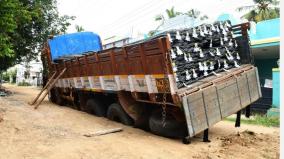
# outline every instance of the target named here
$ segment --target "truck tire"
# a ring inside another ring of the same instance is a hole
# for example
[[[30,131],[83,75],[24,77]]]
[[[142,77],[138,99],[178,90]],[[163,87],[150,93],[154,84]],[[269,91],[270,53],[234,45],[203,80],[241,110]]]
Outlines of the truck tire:
[[[86,111],[91,114],[93,114],[99,117],[104,117],[106,114],[106,107],[102,104],[103,103],[95,99],[88,99],[86,105]]]
[[[55,103],[56,102],[55,98],[56,100],[55,95],[55,90],[53,89],[51,89],[48,94],[48,98],[50,102]]]
[[[64,104],[64,100],[60,95],[60,93],[58,89],[55,89],[54,91],[55,97],[54,97],[55,99],[55,103],[61,106],[65,105]]]
[[[151,132],[157,135],[173,138],[181,138],[185,136],[186,134],[186,125],[184,122],[180,122],[174,119],[172,115],[168,114],[167,114],[165,122],[165,126],[163,127],[162,119],[162,115],[161,112],[154,112],[150,117],[149,121],[149,125]]]
[[[75,109],[80,111],[81,110],[79,98],[78,94],[74,92],[74,101],[73,102]]]
[[[115,103],[114,103],[110,105],[107,112],[107,118],[114,121],[120,122],[125,125],[129,125],[129,126],[133,125],[133,121],[129,116],[123,109],[119,104]]]

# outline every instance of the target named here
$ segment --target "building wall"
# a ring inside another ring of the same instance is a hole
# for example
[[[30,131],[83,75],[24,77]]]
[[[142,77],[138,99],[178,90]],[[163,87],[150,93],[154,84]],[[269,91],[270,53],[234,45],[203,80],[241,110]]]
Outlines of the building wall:
[[[127,38],[119,39],[121,40],[116,40],[109,42],[108,42],[105,44],[103,44],[103,49],[107,49],[115,47],[122,47],[124,45],[128,44],[130,39],[128,36]]]
[[[264,113],[265,115],[270,108],[271,108],[272,104],[272,98],[274,98],[274,94],[271,92],[274,92],[273,83],[275,81],[272,81],[272,68],[278,67],[277,66],[277,60],[279,59],[256,59],[255,62],[255,66],[257,66],[258,70],[261,87],[262,97],[257,101],[252,104],[251,105],[252,111],[259,113]],[[268,81],[266,85],[265,84],[265,79],[268,79]]]
[[[255,65],[257,66],[259,74],[261,86],[264,86],[265,82],[265,78],[266,79],[272,80],[272,68],[276,68],[278,67],[277,62],[278,59],[256,59],[255,61]]]
[[[29,78],[26,78],[25,76],[25,72],[27,71],[26,67],[22,64],[20,64],[16,65],[17,74],[16,77],[16,84],[18,85],[19,83],[26,82],[33,86],[37,86],[42,85],[42,72],[43,68],[42,67],[42,63],[40,62],[31,62],[30,65],[30,72],[29,70],[30,75]]]
[[[272,103],[274,107],[279,108],[280,108],[280,72],[279,68],[274,68],[273,71],[273,103]]]

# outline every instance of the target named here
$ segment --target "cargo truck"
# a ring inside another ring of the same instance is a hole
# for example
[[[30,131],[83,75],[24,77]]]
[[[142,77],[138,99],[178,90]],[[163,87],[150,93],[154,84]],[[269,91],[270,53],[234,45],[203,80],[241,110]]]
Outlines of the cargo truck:
[[[246,110],[246,114],[249,115],[249,105],[261,97],[261,95],[257,68],[252,65],[253,61],[250,50],[249,39],[247,32],[249,28],[249,22],[229,27],[233,35],[240,35],[235,37],[238,47],[238,52],[240,56],[240,66],[223,70],[205,77],[183,87],[178,87],[177,82],[176,74],[173,68],[173,59],[170,54],[173,47],[171,42],[173,39],[166,34],[161,34],[153,38],[126,45],[122,47],[100,50],[101,46],[96,45],[98,51],[88,52],[79,55],[75,54],[68,56],[59,56],[60,50],[55,50],[51,47],[52,43],[56,38],[50,39],[43,51],[43,61],[48,71],[49,85],[49,99],[53,102],[59,105],[74,104],[74,108],[91,113],[97,116],[104,117],[128,125],[145,128],[158,135],[169,137],[182,137],[184,143],[189,143],[191,138],[204,131],[204,141],[208,141],[208,129],[221,120],[237,112],[236,126],[239,126],[241,110]],[[99,36],[96,40],[100,43]],[[92,45],[89,40],[88,46]],[[60,45],[66,45],[65,42]]]

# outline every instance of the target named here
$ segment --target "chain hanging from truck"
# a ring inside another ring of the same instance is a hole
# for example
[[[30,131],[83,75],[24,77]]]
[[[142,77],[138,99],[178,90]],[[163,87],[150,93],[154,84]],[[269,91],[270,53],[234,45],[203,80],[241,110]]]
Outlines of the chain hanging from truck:
[[[164,91],[163,96],[162,111],[162,124],[164,128],[166,125],[166,121],[165,123],[167,113],[166,110],[167,94],[167,90],[165,85],[163,85],[163,89]],[[168,67],[169,62],[168,61],[168,51],[166,51],[165,54],[165,65],[164,69],[165,73],[165,80],[167,80],[167,79],[166,75],[167,76],[169,72]]]

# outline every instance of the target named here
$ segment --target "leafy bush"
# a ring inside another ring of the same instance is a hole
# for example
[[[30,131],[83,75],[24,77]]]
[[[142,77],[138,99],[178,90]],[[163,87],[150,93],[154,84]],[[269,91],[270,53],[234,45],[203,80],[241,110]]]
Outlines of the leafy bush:
[[[12,83],[15,83],[16,79],[16,75],[17,73],[16,69],[12,69],[14,70],[10,70],[2,73],[2,80],[7,81],[5,82],[10,82],[10,75],[12,78]]]
[[[2,80],[7,81],[9,81],[9,74],[7,72],[3,72],[5,73],[2,73]]]
[[[27,82],[23,81],[24,82],[20,82],[19,81],[18,86],[31,86],[31,84]]]

